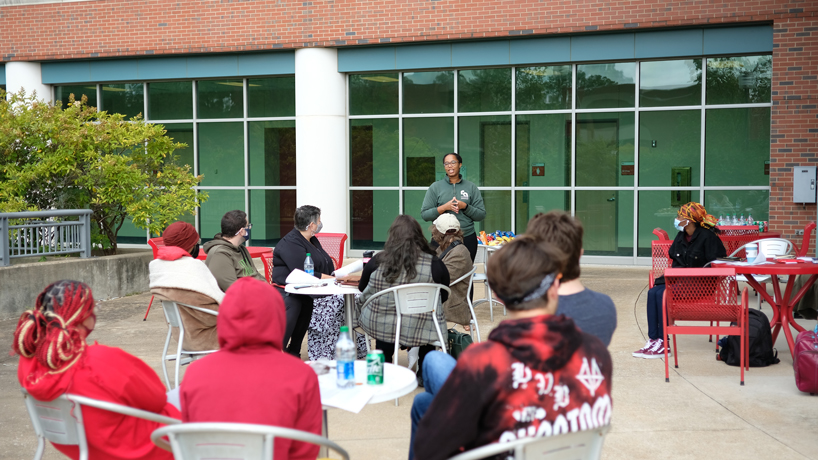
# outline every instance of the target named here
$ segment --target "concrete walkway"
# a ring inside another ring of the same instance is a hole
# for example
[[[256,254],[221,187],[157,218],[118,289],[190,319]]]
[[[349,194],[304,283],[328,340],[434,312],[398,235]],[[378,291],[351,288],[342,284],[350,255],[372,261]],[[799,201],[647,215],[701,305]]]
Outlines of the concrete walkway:
[[[714,348],[705,336],[679,336],[680,369],[671,368],[670,383],[664,383],[664,361],[632,358],[630,352],[643,346],[646,339],[645,312],[648,270],[643,268],[617,267],[583,267],[583,277],[587,287],[611,295],[618,309],[618,327],[609,348],[614,362],[613,427],[605,442],[603,459],[711,458],[720,459],[818,459],[818,397],[800,393],[795,386],[791,359],[782,333],[776,345],[782,363],[766,368],[753,368],[746,373],[745,386],[739,386],[739,369],[715,360]],[[353,414],[335,410],[329,411],[329,436],[349,451],[354,460],[406,459],[409,440],[409,412],[414,394],[401,398],[399,407],[386,403],[367,406],[360,414]],[[144,360],[161,375],[160,357],[166,329],[160,305],[154,305],[147,322],[141,320],[151,296],[144,294],[99,303],[96,329],[91,337],[100,343],[120,347]],[[0,361],[0,459],[30,459],[36,448],[36,440],[23,404],[16,377],[18,359],[3,353]],[[488,308],[486,304],[477,310],[483,337],[503,318],[502,307],[495,307],[495,324],[490,323]],[[0,321],[0,343],[10,347],[16,320]],[[44,459],[63,458],[49,445]],[[813,328],[815,321],[803,321],[802,326]],[[481,298],[483,292],[478,285],[476,295]],[[770,315],[769,305],[762,310]],[[306,359],[306,343],[302,354]]]

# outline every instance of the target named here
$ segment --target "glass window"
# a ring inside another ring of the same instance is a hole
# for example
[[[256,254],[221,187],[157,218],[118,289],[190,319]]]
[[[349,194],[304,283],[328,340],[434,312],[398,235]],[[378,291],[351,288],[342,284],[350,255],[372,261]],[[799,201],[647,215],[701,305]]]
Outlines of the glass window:
[[[464,70],[458,71],[458,112],[474,112],[507,111],[511,110],[511,68],[506,68],[492,69]]]
[[[187,81],[185,82],[156,82],[148,84],[148,107],[149,119],[154,120],[193,119],[193,105],[192,82]]]
[[[702,59],[693,59],[691,60],[655,61],[641,62],[640,67],[640,107],[701,105]]]
[[[281,238],[294,228],[294,222],[293,218],[296,207],[296,190],[271,190],[251,189],[249,193],[250,207],[249,218],[253,224],[251,244],[255,246],[275,246]]]
[[[454,106],[454,71],[442,71],[440,72],[408,72],[403,74],[403,113],[452,113]]]
[[[198,125],[199,174],[205,175],[200,185],[205,186],[244,186],[244,143],[243,122],[227,122],[225,123],[207,123]]]
[[[399,190],[351,190],[350,194],[351,212],[351,224],[350,222],[352,246],[357,249],[382,249],[387,237],[387,231],[399,213]]]
[[[769,176],[768,163],[770,159],[770,116],[771,110],[768,106],[759,108],[711,109],[706,111],[705,144],[705,185],[718,186],[738,185],[743,186],[758,185],[769,186]]]
[[[109,113],[117,113],[125,115],[126,120],[144,113],[143,83],[125,83],[123,84],[104,84],[101,86],[102,92],[102,105],[101,109]]]
[[[201,206],[200,211],[201,218],[200,229],[200,234],[203,241],[210,241],[216,234],[221,233],[221,220],[225,213],[234,210],[245,210],[245,190],[207,190],[209,197]]]
[[[612,113],[593,113],[577,114],[576,145],[576,186],[634,186],[634,112],[629,112]]]
[[[168,123],[164,125],[166,132],[166,136],[171,138],[176,142],[187,144],[187,147],[181,148],[173,152],[175,159],[175,163],[179,165],[188,165],[192,174],[194,171],[194,135],[192,123]]]
[[[577,108],[583,109],[604,108],[634,107],[635,95],[635,62],[613,63],[582,65],[577,65]]]
[[[726,217],[735,214],[738,219],[742,214],[746,217],[750,214],[754,221],[769,221],[769,204],[770,199],[768,190],[705,190],[705,206],[709,214],[716,216],[715,217],[723,216]]]
[[[399,120],[396,118],[380,119],[350,119],[350,130],[349,134],[350,142],[350,185],[355,186],[397,186],[399,182],[398,172],[399,160]]]
[[[426,194],[426,190],[407,190],[403,192],[404,202],[404,214],[414,217],[419,223],[427,240],[431,241],[431,232],[429,229],[433,223],[422,220],[421,213],[422,204]]]
[[[696,186],[700,184],[701,134],[701,110],[686,110],[682,111],[640,112],[639,186]]]
[[[570,211],[570,192],[559,190],[537,190],[525,191],[517,190],[515,194],[516,221],[515,234],[523,234],[526,230],[528,221],[535,215],[539,213],[546,213],[553,210],[557,210]]]
[[[638,238],[638,245],[637,256],[644,257],[651,257],[651,241],[658,239],[652,232],[656,227],[665,230],[670,236],[672,240],[678,231],[674,228],[674,220],[679,210],[680,206],[692,201],[700,202],[700,195],[698,190],[684,191],[666,191],[639,191]]]
[[[607,191],[585,190],[576,190],[576,217],[582,222],[584,230],[583,245],[585,255],[616,256],[633,256],[634,224],[634,192],[630,190]]]
[[[291,186],[296,185],[296,133],[294,119],[284,121],[271,121],[249,122],[249,186]]]
[[[404,186],[421,186],[426,187],[445,176],[442,161],[443,155],[454,151],[454,129],[452,117],[437,117],[433,118],[407,118],[403,119],[404,127]]]
[[[57,86],[54,88],[55,101],[61,101],[63,108],[67,107],[68,101],[69,103],[70,94],[74,94],[76,100],[81,100],[82,96],[85,95],[87,99],[87,105],[90,107],[97,107],[97,96],[96,85],[92,84],[87,85]]]
[[[282,77],[277,77],[258,79],[248,79],[248,117],[284,117],[295,116],[295,76],[284,76]]]
[[[563,66],[527,67],[516,69],[516,110],[520,111],[529,110],[552,110],[571,109],[571,99],[572,89],[571,85],[572,75],[571,66],[565,65]]]
[[[571,156],[570,152],[571,124],[571,114],[550,114],[546,115],[522,115],[516,117],[516,186],[570,186],[570,168]]]
[[[480,222],[475,222],[475,231],[478,235],[482,231],[488,232],[503,231],[511,231],[512,220],[511,217],[511,191],[507,190],[481,190],[481,194],[486,208],[486,218]]]
[[[385,73],[383,74],[362,74],[349,76],[349,115],[398,114],[398,103],[399,81],[397,73]]]
[[[511,186],[511,116],[478,116],[476,117],[459,117],[458,135],[459,145],[459,152],[463,160],[461,175],[466,179],[480,186]],[[442,161],[438,166],[442,168]]]
[[[129,217],[126,217],[117,235],[117,244],[146,244],[147,240],[147,231],[144,229],[137,228]]]
[[[207,119],[218,118],[239,118],[243,116],[243,79],[233,79],[231,80],[206,80],[198,81],[197,86],[197,113],[199,118]]]
[[[740,56],[742,57],[707,58],[706,91],[706,104],[771,103],[771,85],[772,63],[771,56]]]

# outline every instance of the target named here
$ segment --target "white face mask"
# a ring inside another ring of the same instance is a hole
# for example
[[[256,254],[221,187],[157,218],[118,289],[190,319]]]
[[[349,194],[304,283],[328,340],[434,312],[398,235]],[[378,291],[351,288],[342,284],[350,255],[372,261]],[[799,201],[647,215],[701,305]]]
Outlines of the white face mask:
[[[684,229],[687,224],[684,226],[681,225],[682,220],[681,222],[678,218],[674,219],[674,227],[679,231],[684,231]]]

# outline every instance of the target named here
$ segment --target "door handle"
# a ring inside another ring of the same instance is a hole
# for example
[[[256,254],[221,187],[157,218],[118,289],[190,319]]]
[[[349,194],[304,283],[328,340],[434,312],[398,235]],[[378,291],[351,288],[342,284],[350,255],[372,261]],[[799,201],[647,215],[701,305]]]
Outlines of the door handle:
[[[607,199],[608,202],[613,202],[617,199],[613,196],[612,197]]]

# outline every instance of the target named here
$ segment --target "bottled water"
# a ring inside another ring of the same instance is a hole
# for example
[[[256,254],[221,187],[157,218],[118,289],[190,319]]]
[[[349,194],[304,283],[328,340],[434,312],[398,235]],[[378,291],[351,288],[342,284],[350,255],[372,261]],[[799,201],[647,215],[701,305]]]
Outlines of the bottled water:
[[[356,356],[356,344],[351,340],[348,326],[341,326],[340,330],[341,332],[336,347],[337,386],[340,388],[351,388],[355,386],[354,363]]]
[[[725,221],[724,220],[723,215],[720,214],[718,218],[717,226],[721,226],[725,225]]]
[[[308,274],[312,276],[314,276],[314,264],[312,259],[311,258],[311,253],[307,253],[306,258],[304,262],[304,271]]]
[[[743,214],[743,212],[740,216],[739,223],[738,225],[742,226],[746,226],[747,224]]]
[[[748,226],[756,224],[755,223],[754,221],[751,214],[748,214],[747,221],[746,223]]]
[[[734,213],[732,217],[731,225],[735,226],[739,225],[738,220],[735,213]]]

